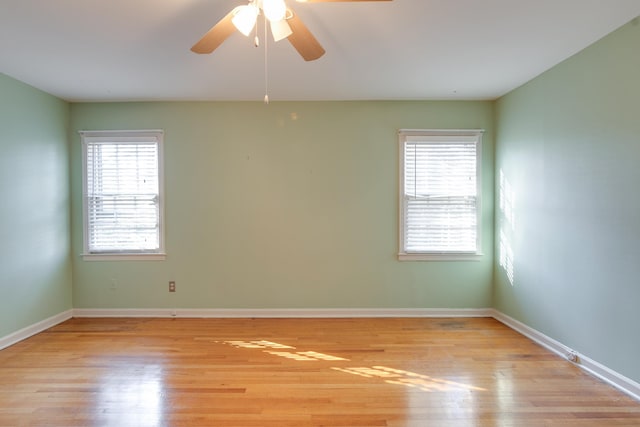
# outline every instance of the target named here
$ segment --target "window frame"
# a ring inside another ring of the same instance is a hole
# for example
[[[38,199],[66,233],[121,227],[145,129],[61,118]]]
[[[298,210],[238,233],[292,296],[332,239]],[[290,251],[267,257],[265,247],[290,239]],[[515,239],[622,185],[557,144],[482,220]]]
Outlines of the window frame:
[[[399,192],[398,203],[399,221],[398,260],[403,261],[477,261],[483,256],[482,248],[482,143],[483,129],[399,129],[398,134],[399,164]],[[453,137],[475,138],[476,151],[476,249],[472,251],[407,251],[405,247],[406,236],[405,205],[405,143],[416,137],[434,141],[440,138],[446,139]]]
[[[82,259],[89,261],[166,260],[165,241],[164,182],[164,131],[158,129],[148,130],[82,130],[78,132],[81,136],[82,156],[82,198],[83,220],[83,248]],[[89,223],[87,162],[88,158],[87,145],[93,142],[127,142],[131,143],[140,142],[155,142],[157,146],[158,170],[158,246],[156,250],[131,251],[123,250],[119,251],[91,252],[89,248]]]

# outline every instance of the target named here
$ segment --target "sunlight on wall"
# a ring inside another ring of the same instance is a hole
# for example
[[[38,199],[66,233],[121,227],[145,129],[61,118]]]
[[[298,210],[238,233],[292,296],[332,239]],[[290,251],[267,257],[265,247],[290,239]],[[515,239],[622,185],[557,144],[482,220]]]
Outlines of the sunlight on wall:
[[[512,245],[513,234],[515,230],[515,208],[514,210],[515,196],[510,183],[505,177],[502,169],[500,169],[499,177],[500,183],[499,193],[500,213],[499,262],[500,267],[504,270],[511,285],[514,286],[514,255]]]

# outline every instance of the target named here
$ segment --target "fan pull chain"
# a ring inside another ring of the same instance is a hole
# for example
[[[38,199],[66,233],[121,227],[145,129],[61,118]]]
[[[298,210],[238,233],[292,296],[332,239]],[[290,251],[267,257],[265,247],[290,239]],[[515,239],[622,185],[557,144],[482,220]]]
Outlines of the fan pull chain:
[[[267,24],[267,20],[265,15],[264,22],[264,41],[265,39],[264,46],[264,76],[265,92],[264,103],[269,105],[268,86],[268,43]]]

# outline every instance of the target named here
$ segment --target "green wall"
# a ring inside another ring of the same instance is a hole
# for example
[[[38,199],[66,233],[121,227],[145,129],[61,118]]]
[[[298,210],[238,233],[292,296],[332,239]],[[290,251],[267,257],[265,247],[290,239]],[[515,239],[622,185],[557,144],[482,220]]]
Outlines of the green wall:
[[[494,301],[496,308],[635,381],[640,381],[640,366],[637,362],[640,346],[637,329],[640,322],[640,264],[639,260],[640,220],[640,99],[640,26],[637,19],[501,99],[497,103],[496,170],[502,170],[512,187],[515,201],[515,224],[510,230],[503,215],[498,215],[496,235],[505,230],[514,253],[514,282],[510,284],[501,268],[497,268]]]
[[[494,103],[490,102],[359,102],[191,103],[66,103],[0,74],[0,270],[6,274],[0,285],[0,337],[72,308],[467,308],[494,307],[635,381],[640,381],[640,368],[635,362],[640,346],[635,328],[640,322],[640,266],[638,259],[640,196],[635,187],[640,180],[640,54],[640,26],[636,20]],[[396,131],[401,128],[486,128],[483,150],[483,260],[478,262],[397,262],[398,153]],[[168,257],[165,261],[129,262],[82,261],[81,168],[79,130],[162,128],[165,132],[166,236]],[[513,249],[514,279],[511,283],[494,257],[494,229],[497,256],[501,234]],[[514,215],[507,219],[499,207],[501,171],[513,194]],[[177,280],[178,293],[167,293],[167,281]]]
[[[493,102],[272,102],[269,106],[258,102],[153,103],[85,103],[72,105],[71,171],[74,308],[481,308],[490,307],[493,265]],[[401,128],[483,128],[487,130],[483,143],[483,260],[473,262],[397,262],[398,216],[398,156],[397,129]],[[168,255],[166,261],[122,262],[82,261],[81,150],[78,130],[164,128],[165,132],[166,244]],[[177,281],[177,292],[171,295],[166,288],[169,280]]]
[[[67,129],[69,121],[69,105],[64,102],[0,73],[0,269],[2,276],[0,284],[0,333],[1,337],[70,309],[72,302],[69,215],[69,161]]]

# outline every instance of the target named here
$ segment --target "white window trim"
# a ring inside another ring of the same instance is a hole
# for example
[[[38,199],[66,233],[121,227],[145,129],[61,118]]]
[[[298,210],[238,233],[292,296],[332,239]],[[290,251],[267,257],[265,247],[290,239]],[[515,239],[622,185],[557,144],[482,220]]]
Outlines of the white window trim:
[[[482,178],[482,143],[483,129],[399,129],[398,134],[399,166],[399,196],[398,201],[399,221],[398,260],[403,261],[479,261],[483,255],[481,238],[482,234]],[[412,137],[450,137],[452,136],[473,137],[477,139],[476,152],[476,157],[477,215],[476,251],[468,252],[457,252],[453,251],[441,252],[408,252],[404,250],[405,234],[404,191],[405,184],[404,179],[404,142]]]
[[[82,151],[82,197],[83,219],[83,248],[82,259],[86,261],[124,261],[133,260],[137,261],[148,260],[166,260],[165,243],[164,185],[164,154],[163,144],[164,131],[157,129],[150,130],[103,130],[93,131],[81,130],[77,132],[81,135]],[[105,253],[90,253],[88,246],[88,207],[86,202],[87,188],[87,160],[85,140],[89,139],[94,141],[105,140],[109,141],[126,140],[131,140],[132,138],[142,140],[152,139],[158,143],[159,216],[159,246],[158,251],[138,253],[121,252]]]

